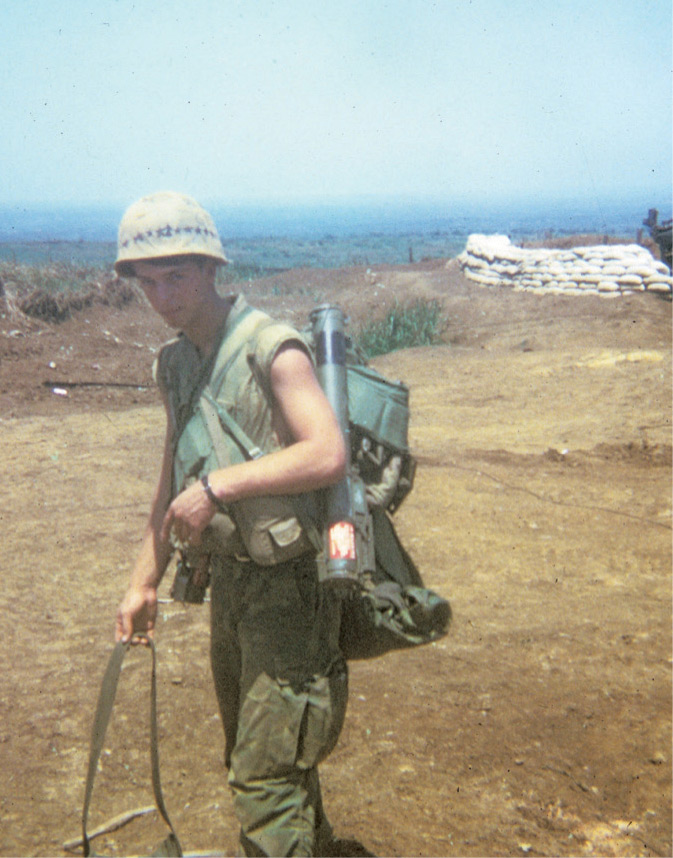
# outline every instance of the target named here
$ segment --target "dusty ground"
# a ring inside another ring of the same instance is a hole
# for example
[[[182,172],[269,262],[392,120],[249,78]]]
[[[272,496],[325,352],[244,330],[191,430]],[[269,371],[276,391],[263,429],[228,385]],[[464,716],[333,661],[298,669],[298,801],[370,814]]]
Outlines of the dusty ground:
[[[412,387],[412,444],[420,462],[416,487],[397,515],[398,530],[431,586],[452,600],[455,617],[450,636],[430,647],[352,665],[349,712],[340,745],[323,767],[325,803],[338,836],[357,839],[376,855],[671,855],[671,304],[645,294],[622,298],[546,297],[482,289],[463,280],[455,265],[425,264],[368,273],[364,270],[291,272],[246,288],[264,305],[301,319],[317,300],[337,300],[357,319],[370,316],[394,296],[436,296],[445,308],[447,346],[396,353],[373,362],[388,375],[404,379]],[[118,313],[97,307],[60,326],[0,337],[0,519],[3,525],[2,630],[0,705],[0,855],[63,855],[63,842],[78,834],[93,707],[112,642],[113,616],[141,536],[158,462],[163,417],[149,382],[153,352],[168,332],[138,304]],[[158,632],[162,778],[167,803],[186,850],[235,855],[237,834],[222,766],[222,741],[207,664],[207,609],[164,603]],[[91,827],[123,811],[150,803],[146,721],[148,656],[137,650],[129,656],[94,795]],[[121,855],[151,847],[165,832],[150,816],[95,842],[97,851]],[[129,387],[79,385],[62,397],[51,392],[63,381],[126,383]]]

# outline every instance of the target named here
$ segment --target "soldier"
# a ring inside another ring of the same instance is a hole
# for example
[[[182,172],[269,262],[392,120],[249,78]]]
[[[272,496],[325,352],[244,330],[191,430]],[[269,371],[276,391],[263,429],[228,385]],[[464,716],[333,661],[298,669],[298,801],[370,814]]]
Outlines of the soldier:
[[[227,262],[212,217],[191,198],[168,191],[145,197],[128,208],[120,224],[116,270],[120,276],[136,278],[154,310],[180,334],[161,350],[154,372],[167,409],[167,429],[161,470],[144,539],[116,619],[116,640],[128,641],[135,632],[154,634],[159,584],[177,545],[196,571],[197,585],[205,573],[211,576],[211,664],[225,735],[225,756],[244,855],[329,855],[333,835],[322,806],[317,766],[334,748],[343,723],[347,698],[347,666],[338,646],[339,610],[337,597],[318,584],[310,515],[298,514],[276,525],[269,518],[255,519],[254,503],[296,498],[298,511],[310,492],[341,480],[348,462],[342,433],[315,376],[309,350],[297,331],[249,308],[242,297],[222,297],[215,289],[217,267]],[[218,445],[236,450],[229,435],[214,442],[207,412],[216,416],[225,410],[265,456],[232,458],[225,466],[214,456]],[[259,558],[253,548],[262,536],[271,554]]]

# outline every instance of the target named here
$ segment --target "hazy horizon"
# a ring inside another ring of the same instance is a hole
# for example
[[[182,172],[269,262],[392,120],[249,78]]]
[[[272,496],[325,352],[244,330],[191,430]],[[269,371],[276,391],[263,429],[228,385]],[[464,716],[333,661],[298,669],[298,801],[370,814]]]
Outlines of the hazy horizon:
[[[636,235],[650,208],[658,208],[661,221],[671,217],[671,204],[644,196],[636,199],[620,198],[581,203],[567,200],[493,202],[386,199],[378,198],[303,202],[211,203],[209,207],[223,239],[272,237],[315,238],[330,236],[385,234],[422,234],[439,233],[465,235],[471,232],[501,232],[523,235],[533,235],[549,230],[561,233],[603,232],[615,235]],[[0,203],[0,242],[43,241],[116,241],[118,223],[125,207],[109,203],[38,204],[8,205]]]

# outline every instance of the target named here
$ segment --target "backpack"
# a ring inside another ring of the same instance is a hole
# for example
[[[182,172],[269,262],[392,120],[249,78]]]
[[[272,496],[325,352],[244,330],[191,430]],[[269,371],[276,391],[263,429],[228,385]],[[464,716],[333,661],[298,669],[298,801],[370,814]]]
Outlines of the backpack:
[[[410,412],[408,387],[403,382],[389,380],[369,365],[361,351],[346,337],[345,356],[348,404],[348,434],[352,469],[364,485],[366,497],[365,512],[355,526],[367,531],[366,539],[373,548],[367,570],[359,576],[359,589],[343,598],[340,646],[346,658],[351,660],[377,657],[389,651],[433,642],[447,633],[452,614],[449,602],[425,586],[420,572],[395,531],[392,517],[413,488],[416,464],[409,447],[408,436]],[[303,332],[315,355],[316,345],[310,328]]]

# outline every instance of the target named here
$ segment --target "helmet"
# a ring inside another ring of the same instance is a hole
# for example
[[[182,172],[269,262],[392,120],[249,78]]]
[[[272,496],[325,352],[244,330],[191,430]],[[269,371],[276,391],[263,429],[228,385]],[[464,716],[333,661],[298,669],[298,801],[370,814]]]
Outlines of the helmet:
[[[197,254],[215,259],[219,263],[224,264],[228,262],[223,250],[216,227],[210,214],[189,196],[170,191],[163,191],[141,198],[127,209],[121,220],[118,233],[118,252],[114,268],[118,275],[133,276],[132,262],[173,256]]]

